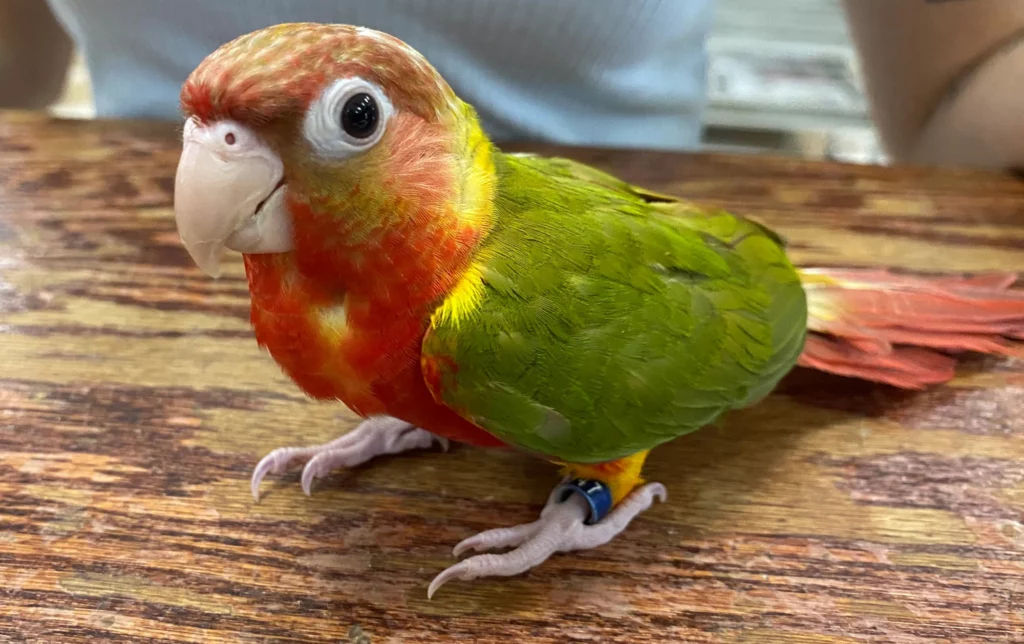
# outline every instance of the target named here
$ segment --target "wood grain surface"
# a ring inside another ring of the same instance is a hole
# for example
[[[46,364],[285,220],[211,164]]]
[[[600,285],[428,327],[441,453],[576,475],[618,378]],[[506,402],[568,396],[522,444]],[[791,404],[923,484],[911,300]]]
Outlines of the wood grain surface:
[[[240,261],[233,256],[219,282],[202,277],[178,243],[171,208],[178,135],[170,125],[50,121],[23,114],[0,115],[0,642],[447,642],[462,637],[478,642],[769,642],[807,644],[862,642],[1024,642],[1024,362],[973,358],[951,385],[915,395],[798,370],[764,403],[654,452],[648,474],[667,485],[670,499],[636,520],[621,538],[593,552],[559,555],[523,577],[450,584],[428,602],[426,583],[452,561],[450,547],[482,529],[533,520],[557,476],[550,466],[518,454],[461,447],[391,457],[323,479],[305,498],[295,472],[268,480],[259,505],[248,494],[248,475],[258,459],[276,445],[325,441],[354,426],[355,418],[339,406],[308,402],[256,346],[247,320],[248,295]],[[765,158],[560,150],[648,186],[758,216],[788,236],[797,262],[947,271],[1024,270],[1024,182],[998,174],[844,166]]]

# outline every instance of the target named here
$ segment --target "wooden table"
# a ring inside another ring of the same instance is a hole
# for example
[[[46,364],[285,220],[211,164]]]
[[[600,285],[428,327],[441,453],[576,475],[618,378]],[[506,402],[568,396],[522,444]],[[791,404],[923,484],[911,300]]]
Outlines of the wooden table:
[[[765,403],[655,452],[648,472],[669,487],[670,499],[636,520],[623,537],[593,552],[556,556],[527,576],[448,585],[430,602],[425,585],[446,565],[455,542],[484,528],[533,520],[555,478],[552,468],[522,455],[461,447],[389,458],[319,481],[311,499],[302,495],[295,473],[266,481],[261,504],[250,498],[247,479],[258,457],[284,442],[320,442],[352,426],[356,419],[340,407],[308,402],[256,346],[247,322],[247,287],[236,256],[219,282],[202,277],[179,245],[170,208],[178,135],[165,125],[50,122],[37,116],[0,115],[0,642],[348,642],[355,624],[373,642],[578,642],[1023,642],[1024,630],[1024,363],[1007,360],[970,360],[952,385],[917,395],[798,371]],[[953,271],[1024,270],[1024,182],[995,174],[855,167],[766,158],[565,151],[652,187],[759,216],[788,236],[797,262]]]

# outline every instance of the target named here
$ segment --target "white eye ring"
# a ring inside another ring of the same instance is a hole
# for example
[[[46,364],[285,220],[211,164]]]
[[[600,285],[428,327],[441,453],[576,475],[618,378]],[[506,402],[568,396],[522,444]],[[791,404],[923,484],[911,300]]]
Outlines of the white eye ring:
[[[338,79],[325,89],[322,93],[310,106],[305,115],[303,131],[306,139],[316,152],[322,156],[337,159],[345,159],[365,151],[377,143],[382,136],[394,109],[382,90],[373,83],[357,77]],[[367,138],[357,138],[346,132],[342,125],[342,110],[349,99],[361,93],[369,94],[376,103],[378,116],[376,130]]]

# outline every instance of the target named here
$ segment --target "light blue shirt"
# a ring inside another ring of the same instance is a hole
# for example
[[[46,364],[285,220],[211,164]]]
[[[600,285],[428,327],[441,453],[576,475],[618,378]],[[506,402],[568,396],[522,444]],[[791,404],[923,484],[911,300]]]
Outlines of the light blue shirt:
[[[55,13],[83,52],[91,77],[98,117],[178,119],[178,93],[187,75],[216,47],[242,34],[276,23],[303,21],[344,23],[364,26],[390,33],[422,52],[465,100],[476,107],[489,134],[498,141],[529,139],[576,145],[686,149],[698,147],[705,98],[706,58],[705,41],[711,25],[710,0],[49,0]]]

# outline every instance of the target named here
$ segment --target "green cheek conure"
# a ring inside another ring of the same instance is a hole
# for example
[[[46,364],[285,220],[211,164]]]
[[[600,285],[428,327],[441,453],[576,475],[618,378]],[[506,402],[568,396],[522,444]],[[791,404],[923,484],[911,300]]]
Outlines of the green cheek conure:
[[[449,441],[518,449],[560,465],[565,475],[535,523],[483,532],[458,544],[455,553],[512,547],[507,553],[472,556],[443,571],[429,586],[430,596],[447,580],[522,573],[557,552],[596,547],[610,540],[666,490],[641,476],[648,451],[713,422],[727,411],[756,404],[796,365],[917,389],[953,378],[956,351],[1019,354],[1024,330],[1024,296],[1010,289],[1015,275],[922,279],[869,270],[799,270],[790,264],[779,236],[752,220],[639,188],[575,161],[502,153],[487,139],[474,113],[420,54],[388,34],[344,25],[284,24],[242,36],[212,53],[190,76],[180,94],[187,119],[175,190],[175,214],[183,243],[202,270],[216,277],[224,247],[243,253],[256,338],[300,388],[315,399],[340,401],[367,419],[360,427],[323,446],[275,449],[257,465],[251,482],[254,495],[264,475],[304,461],[302,485],[307,494],[315,477],[386,454]]]

